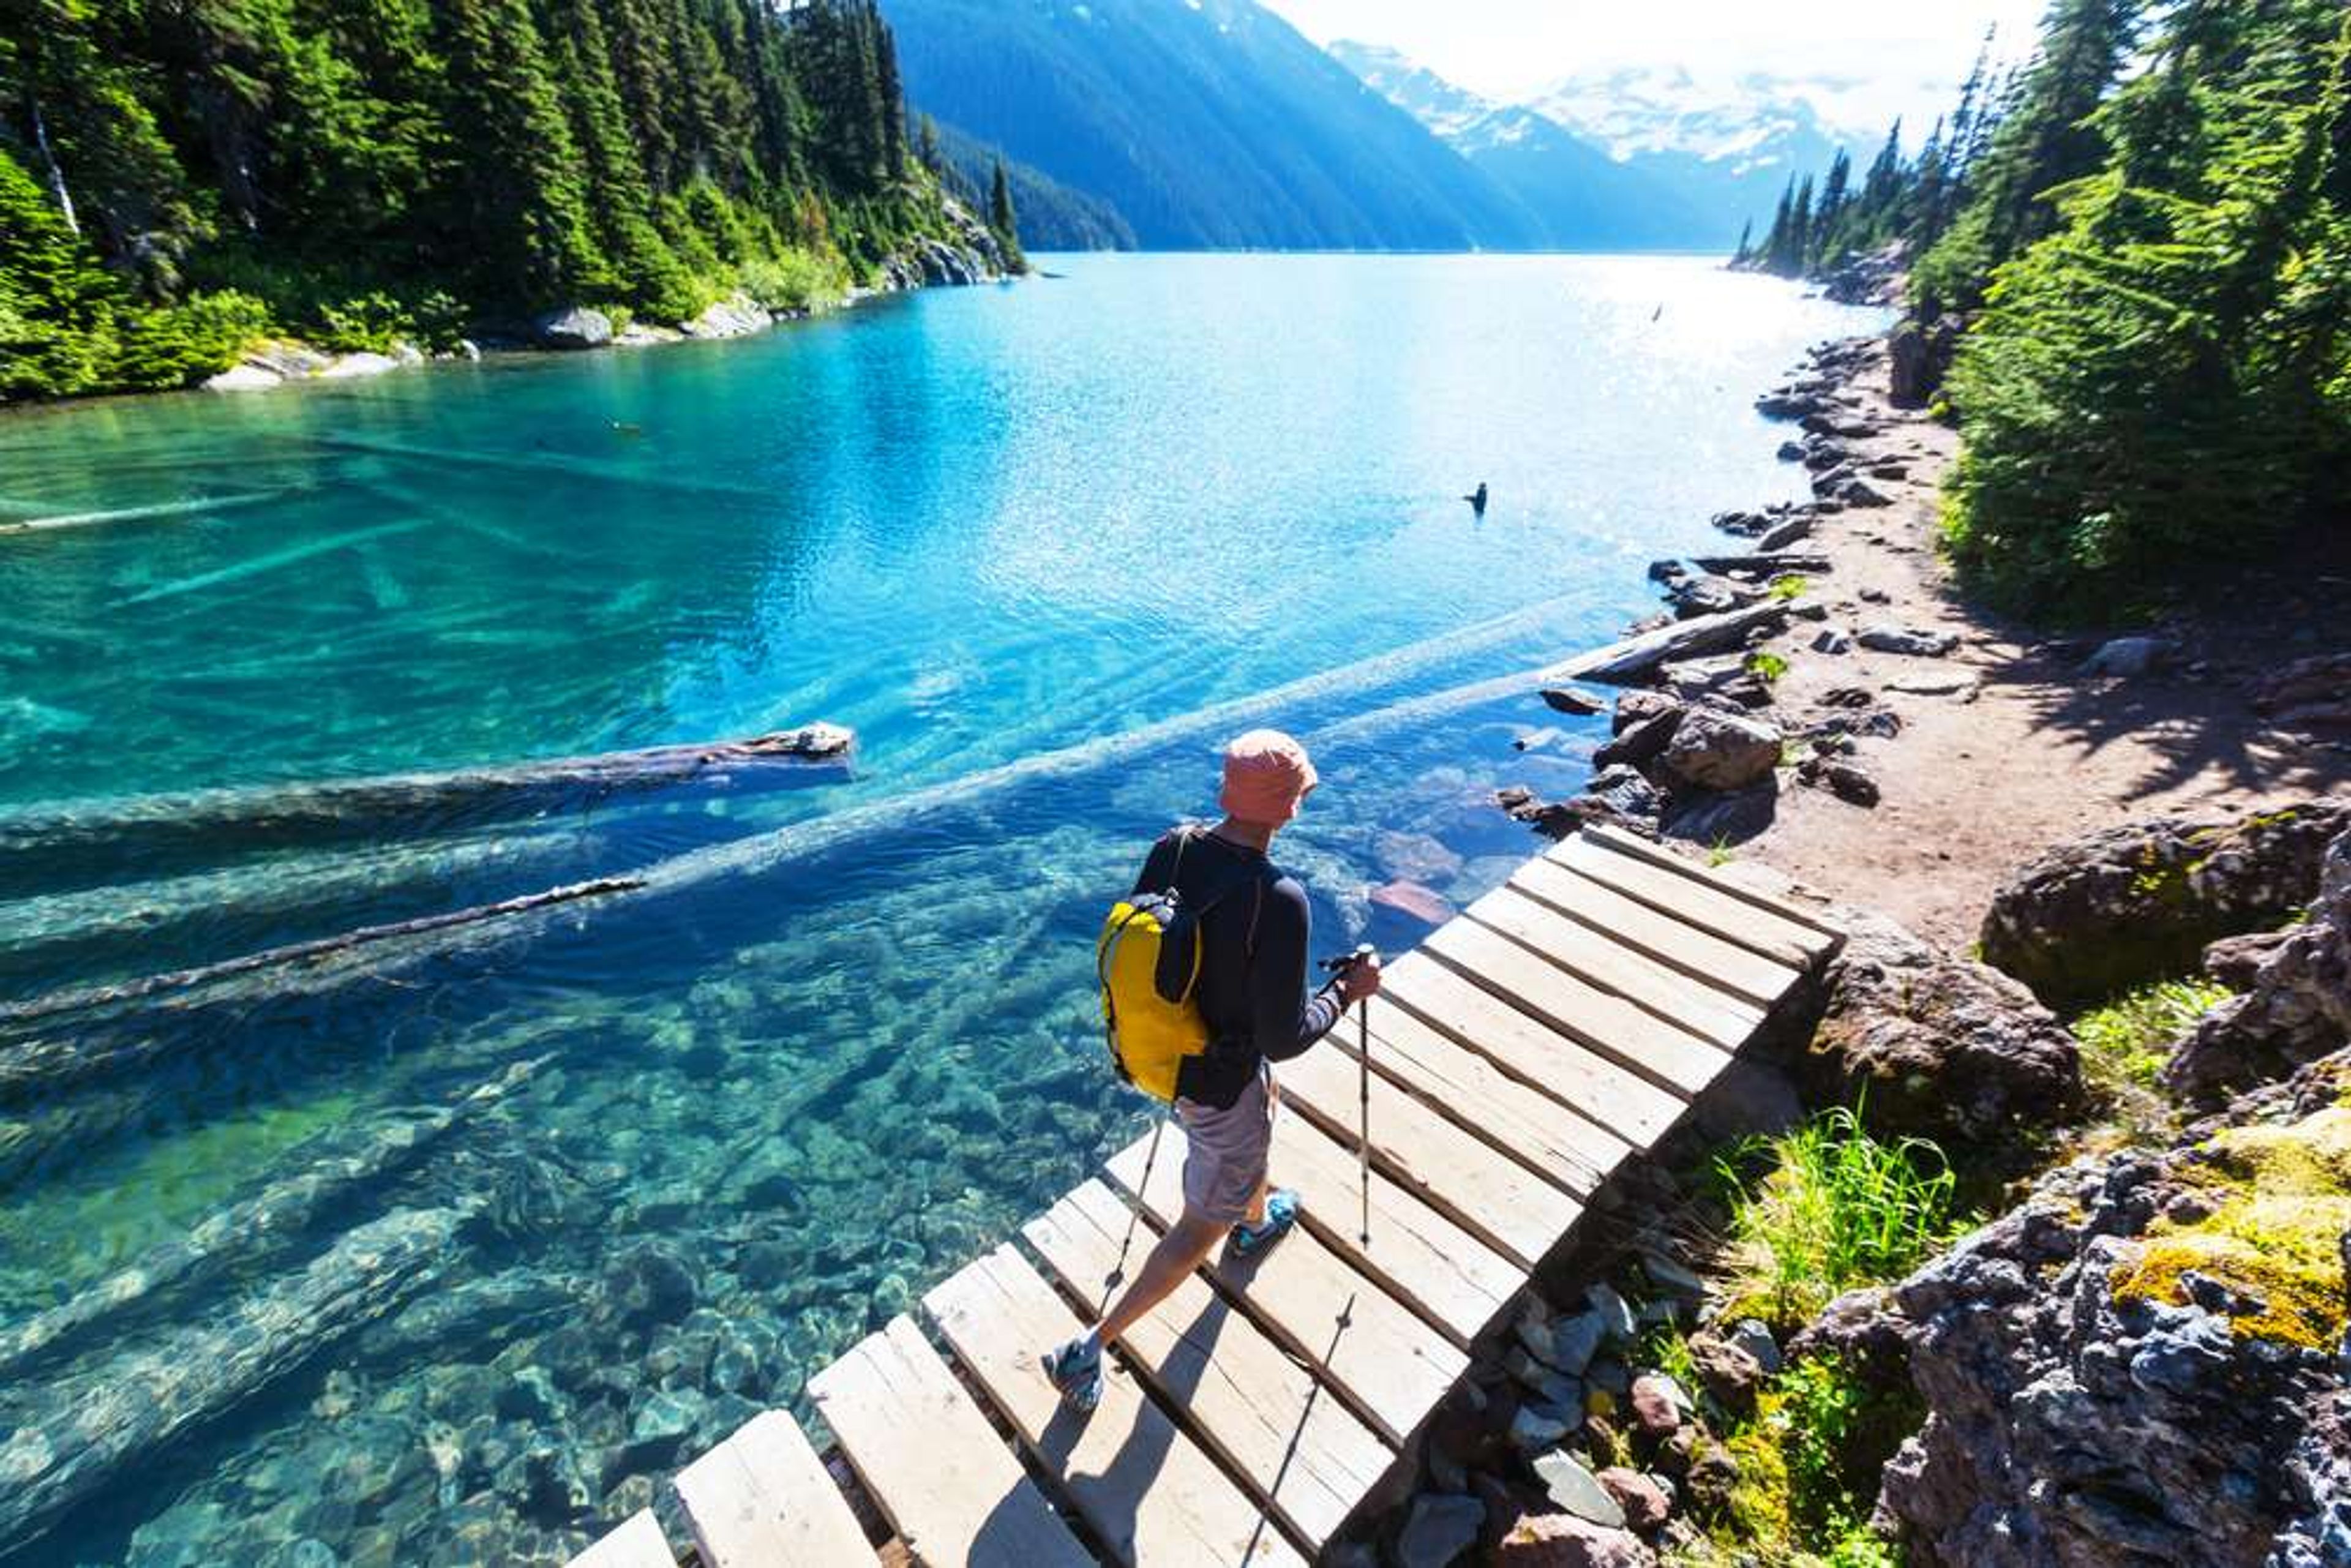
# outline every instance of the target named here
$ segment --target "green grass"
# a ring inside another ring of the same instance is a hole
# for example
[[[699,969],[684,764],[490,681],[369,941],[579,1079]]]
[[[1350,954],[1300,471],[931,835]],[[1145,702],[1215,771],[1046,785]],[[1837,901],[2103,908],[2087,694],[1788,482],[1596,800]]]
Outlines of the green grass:
[[[1727,1317],[1752,1313],[1782,1329],[1795,1327],[1844,1290],[1899,1279],[1955,1231],[1955,1178],[1938,1147],[1920,1138],[1881,1141],[1865,1131],[1855,1110],[1838,1106],[1773,1139],[1747,1139],[1718,1161],[1718,1170],[1735,1194],[1730,1230],[1733,1281]]]
[[[1788,660],[1782,655],[1768,651],[1759,651],[1749,653],[1744,663],[1745,671],[1768,685],[1774,684],[1787,674],[1789,667]]]
[[[1768,592],[1773,600],[1782,602],[1793,601],[1810,590],[1809,579],[1801,574],[1789,573],[1774,578],[1769,585]]]
[[[1729,863],[1736,859],[1736,852],[1727,837],[1717,838],[1708,851],[1706,862],[1708,867],[1717,868]]]
[[[2229,988],[2209,981],[2188,979],[2158,982],[2123,995],[2074,1019],[2072,1028],[2082,1047],[2084,1074],[2094,1089],[2108,1092],[2134,1088],[2152,1089],[2175,1044],[2196,1022],[2231,995]]]
[[[2145,1142],[2170,1127],[2175,1118],[2168,1101],[2158,1089],[2158,1077],[2180,1037],[2231,994],[2226,988],[2199,978],[2158,982],[2123,995],[2073,1019],[2072,1029],[2079,1043],[2083,1078],[2094,1100],[2118,1131],[2135,1142]]]

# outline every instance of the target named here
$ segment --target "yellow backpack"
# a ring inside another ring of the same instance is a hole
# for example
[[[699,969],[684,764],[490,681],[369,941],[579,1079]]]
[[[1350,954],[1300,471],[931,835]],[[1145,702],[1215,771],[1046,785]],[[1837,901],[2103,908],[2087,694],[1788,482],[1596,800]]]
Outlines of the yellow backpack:
[[[1123,1079],[1164,1103],[1176,1099],[1181,1062],[1205,1053],[1211,1039],[1195,996],[1201,963],[1199,922],[1209,911],[1242,887],[1255,883],[1262,898],[1263,877],[1254,869],[1196,905],[1185,900],[1176,887],[1185,849],[1197,834],[1188,830],[1178,835],[1175,864],[1165,890],[1143,892],[1113,906],[1097,943],[1097,969],[1105,1033],[1113,1061]]]

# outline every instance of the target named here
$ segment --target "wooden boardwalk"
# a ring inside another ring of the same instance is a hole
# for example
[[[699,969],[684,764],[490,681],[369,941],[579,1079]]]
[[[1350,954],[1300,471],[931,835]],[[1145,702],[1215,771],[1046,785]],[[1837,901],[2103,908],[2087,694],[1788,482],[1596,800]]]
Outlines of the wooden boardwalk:
[[[1084,1419],[1062,1408],[1038,1360],[1098,1312],[1130,1225],[1136,1232],[1128,1271],[1179,1210],[1182,1132],[1171,1123],[1149,1177],[1142,1138],[1001,1246],[932,1290],[922,1303],[931,1332],[902,1314],[811,1380],[810,1396],[893,1533],[927,1567],[1046,1568],[1101,1563],[1188,1568],[1310,1563],[1398,1465],[1415,1432],[1468,1366],[1468,1347],[1512,1309],[1532,1270],[1573,1238],[1588,1201],[1620,1165],[1665,1138],[1791,990],[1843,941],[1830,925],[1632,836],[1593,828],[1552,848],[1390,967],[1371,1021],[1371,1244],[1359,1236],[1357,1025],[1282,1067],[1272,1170],[1303,1197],[1301,1228],[1257,1259],[1217,1258],[1150,1315],[1107,1361],[1102,1403]],[[875,1550],[796,1422],[771,1410],[679,1475],[678,1496],[706,1568],[817,1568],[874,1563]],[[590,1568],[669,1568],[674,1551],[650,1513],[639,1513],[574,1561]]]

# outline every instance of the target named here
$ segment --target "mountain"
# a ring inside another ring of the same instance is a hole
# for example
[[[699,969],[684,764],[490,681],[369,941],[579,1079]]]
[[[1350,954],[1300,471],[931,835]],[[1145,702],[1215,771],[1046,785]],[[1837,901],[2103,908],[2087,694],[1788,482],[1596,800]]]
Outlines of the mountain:
[[[1162,248],[1525,248],[1548,243],[1547,230],[1509,192],[1252,0],[885,0],[908,95],[915,104],[1063,184],[1104,199],[1123,216],[1143,246]]]
[[[1408,113],[1511,196],[1538,223],[1550,244],[1563,248],[1677,248],[1730,244],[1739,219],[1717,212],[1692,202],[1649,168],[1618,162],[1604,150],[1530,108],[1493,102],[1458,86],[1390,48],[1340,39],[1328,51],[1369,87]]]
[[[1707,84],[1680,70],[1625,70],[1566,78],[1523,104],[1499,104],[1469,92],[1390,48],[1341,40],[1329,47],[1332,56],[1486,173],[1568,243],[1729,247],[1750,215],[1769,214],[1791,172],[1824,166],[1838,146],[1867,143],[1827,124],[1809,100],[1839,84],[1798,82],[1750,73],[1729,83]]]
[[[1705,81],[1680,68],[1639,68],[1569,77],[1535,96],[1525,107],[1607,149],[1611,156],[1727,219],[1733,229],[1750,214],[1768,215],[1791,174],[1825,167],[1841,147],[1862,156],[1884,135],[1884,128],[1830,124],[1814,102],[1833,99],[1845,84],[1750,73],[1724,81]]]
[[[1137,237],[1125,218],[1111,202],[1065,184],[1018,160],[1005,159],[1022,246],[1037,251],[1132,250],[1137,246]],[[994,162],[1001,156],[999,151],[956,127],[935,126],[946,181],[973,212],[985,211]]]

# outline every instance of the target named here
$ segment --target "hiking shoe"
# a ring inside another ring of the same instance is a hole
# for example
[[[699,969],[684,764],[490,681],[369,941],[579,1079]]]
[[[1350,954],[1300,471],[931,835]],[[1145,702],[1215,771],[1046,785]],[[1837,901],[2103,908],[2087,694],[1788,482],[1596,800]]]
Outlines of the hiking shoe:
[[[1297,1219],[1300,1201],[1296,1193],[1289,1189],[1275,1189],[1267,1198],[1265,1221],[1259,1226],[1237,1225],[1231,1230],[1231,1245],[1237,1255],[1247,1258],[1270,1246],[1293,1227]]]
[[[1066,1405],[1081,1414],[1091,1414],[1099,1403],[1102,1388],[1102,1374],[1100,1347],[1083,1336],[1043,1355],[1043,1369]]]

